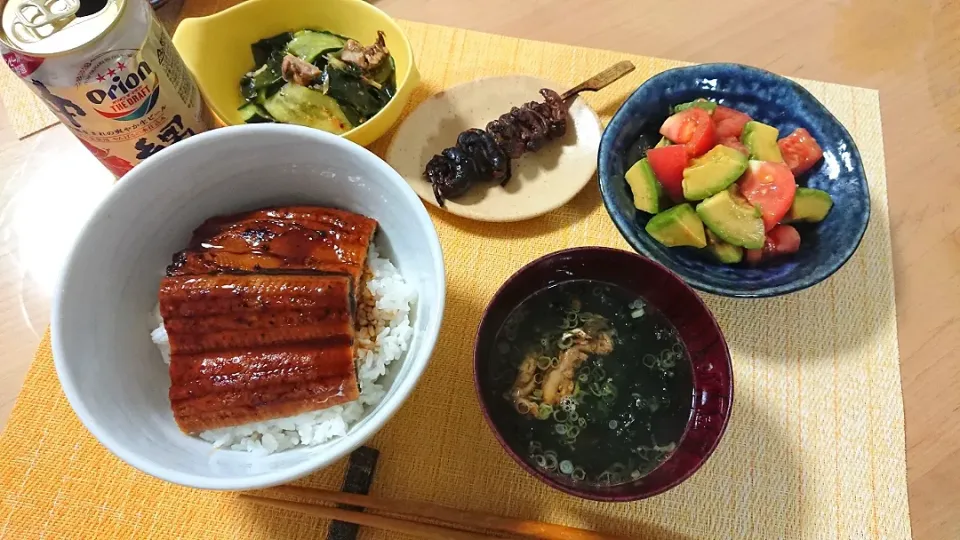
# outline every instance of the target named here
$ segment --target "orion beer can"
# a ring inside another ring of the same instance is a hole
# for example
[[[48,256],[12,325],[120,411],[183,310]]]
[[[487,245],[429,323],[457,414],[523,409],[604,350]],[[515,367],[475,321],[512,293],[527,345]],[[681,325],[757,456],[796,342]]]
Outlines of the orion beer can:
[[[146,0],[7,0],[3,7],[0,52],[7,64],[47,105],[51,110],[107,168],[119,178],[142,160],[170,145],[207,129],[199,91],[166,32],[156,18]]]

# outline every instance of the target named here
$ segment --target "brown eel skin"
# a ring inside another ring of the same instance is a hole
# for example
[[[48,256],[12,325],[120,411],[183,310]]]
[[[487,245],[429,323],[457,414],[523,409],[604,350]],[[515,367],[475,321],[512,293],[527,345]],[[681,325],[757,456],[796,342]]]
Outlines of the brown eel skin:
[[[302,270],[333,274],[345,274],[352,277],[355,290],[359,291],[369,246],[377,226],[377,221],[361,215],[330,208],[298,206],[265,209],[209,219],[196,230],[188,248],[175,255],[173,262],[167,269],[167,276],[206,274],[227,271],[236,271],[266,273],[295,273]]]
[[[345,275],[299,275],[215,274],[164,277],[159,293],[160,309],[171,345],[170,386],[169,395],[175,420],[182,431],[190,433],[295,415],[359,399],[359,391],[354,360],[354,306],[352,277]]]

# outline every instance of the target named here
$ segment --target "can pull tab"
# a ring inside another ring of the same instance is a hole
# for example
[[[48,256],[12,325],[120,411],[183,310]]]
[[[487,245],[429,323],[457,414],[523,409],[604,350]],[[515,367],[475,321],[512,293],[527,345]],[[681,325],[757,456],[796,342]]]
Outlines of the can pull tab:
[[[16,33],[18,38],[26,42],[36,42],[52,34],[73,20],[80,7],[80,0],[25,0],[15,9],[15,20],[12,25],[12,30]]]

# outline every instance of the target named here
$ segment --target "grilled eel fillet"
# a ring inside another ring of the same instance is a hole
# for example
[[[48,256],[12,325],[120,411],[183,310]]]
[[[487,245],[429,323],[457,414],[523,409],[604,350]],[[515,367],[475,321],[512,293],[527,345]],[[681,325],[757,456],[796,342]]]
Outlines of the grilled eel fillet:
[[[159,292],[160,310],[169,339],[171,352],[169,396],[175,420],[182,431],[190,433],[295,415],[359,399],[359,391],[354,356],[353,280],[345,275],[219,275],[176,276],[163,278]]]
[[[168,276],[216,273],[224,271],[238,271],[268,273],[296,273],[301,270],[333,274],[345,274],[351,276],[355,291],[359,291],[369,246],[377,225],[376,221],[361,215],[335,209],[319,207],[298,206],[265,209],[209,219],[195,231],[188,249],[177,253],[167,271]]]

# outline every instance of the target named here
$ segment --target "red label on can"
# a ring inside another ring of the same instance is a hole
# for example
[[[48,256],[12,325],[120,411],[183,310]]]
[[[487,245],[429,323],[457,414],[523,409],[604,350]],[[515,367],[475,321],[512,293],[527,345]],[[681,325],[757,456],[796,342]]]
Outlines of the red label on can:
[[[14,52],[8,52],[2,55],[5,61],[11,70],[21,77],[25,77],[33,73],[43,62],[43,58],[39,58],[21,54]]]

